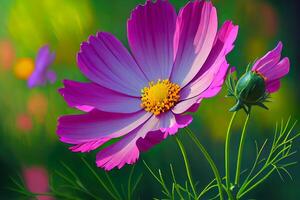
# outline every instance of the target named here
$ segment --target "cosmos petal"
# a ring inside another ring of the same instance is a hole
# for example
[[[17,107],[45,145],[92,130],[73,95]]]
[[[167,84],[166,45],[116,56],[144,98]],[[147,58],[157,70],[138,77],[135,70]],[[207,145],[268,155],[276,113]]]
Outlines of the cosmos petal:
[[[266,86],[266,89],[268,93],[273,93],[279,90],[281,85],[280,80],[273,80],[275,81],[268,82]]]
[[[100,32],[95,36],[90,36],[88,42],[82,42],[81,49],[77,56],[77,61],[80,68],[84,75],[92,81],[102,86],[107,88],[127,95],[139,97],[141,89],[148,84],[148,81],[141,70],[127,50],[114,36],[108,33]]]
[[[167,137],[169,135],[173,135],[177,133],[179,129],[179,128],[183,128],[187,126],[191,123],[193,119],[191,115],[174,115],[175,121],[175,123],[171,124],[172,125],[166,128],[161,128],[160,130],[165,133],[165,137]]]
[[[147,151],[164,140],[165,139],[170,135],[175,135],[173,134],[177,133],[179,128],[183,128],[189,125],[192,121],[192,117],[189,115],[172,115],[175,116],[171,118],[173,122],[173,118],[175,120],[170,127],[165,128],[161,128],[160,131],[156,131],[150,132],[147,134],[145,138],[141,138],[137,141],[137,145],[140,151],[143,152]]]
[[[190,109],[192,109],[192,111],[196,111],[193,108],[194,105],[196,104],[200,104],[200,103],[202,99],[199,97],[198,96],[188,99],[184,100],[180,102],[173,108],[172,107],[172,112],[176,114],[181,114],[186,112]]]
[[[139,65],[147,77],[151,81],[156,81],[159,79],[168,79],[171,73],[173,62],[173,40],[176,24],[176,12],[172,5],[167,1],[162,0],[158,0],[155,2],[151,1],[147,1],[145,5],[139,5],[132,13],[127,25],[128,39],[132,52]]]
[[[140,102],[140,98],[130,96],[120,93],[114,91],[103,87],[97,84],[93,83],[84,83],[68,80],[63,81],[65,87],[60,89],[59,90],[63,97],[70,107],[74,107],[81,108],[80,106],[88,106],[106,112],[129,113],[137,112],[137,111],[141,110]]]
[[[288,57],[284,58],[272,68],[273,69],[265,73],[267,80],[267,82],[282,78],[283,77],[289,73],[290,63]]]
[[[104,112],[97,110],[93,110],[90,112],[85,114],[75,115],[69,115],[60,117],[58,121],[57,133],[59,136],[61,141],[66,143],[75,144],[80,144],[93,141],[98,140],[109,138],[116,138],[125,135],[136,128],[142,124],[151,117],[152,114],[144,111],[144,110],[134,113],[127,114],[121,113],[112,113]]]
[[[182,87],[186,85],[194,78],[201,68],[206,60],[213,46],[213,45],[217,31],[217,15],[215,7],[213,7],[212,3],[208,1],[198,1],[190,2],[179,12],[179,15],[177,19],[177,23],[174,40],[174,51],[176,55],[171,77],[171,81],[178,84]]]
[[[200,96],[202,98],[206,98],[211,97],[217,94],[221,89],[225,79],[227,71],[229,66],[226,60],[226,55],[232,50],[234,46],[234,42],[237,36],[238,30],[238,26],[233,25],[232,21],[226,21],[220,29],[215,40],[213,48],[203,66],[198,73],[191,82],[186,87],[182,89],[180,96],[181,96],[181,100],[189,99],[196,96]]]
[[[96,149],[111,139],[112,138],[102,138],[104,139],[97,140],[93,140],[88,142],[80,143],[69,148],[71,151],[76,152],[89,152]]]
[[[282,42],[279,42],[276,47],[261,58],[256,61],[252,68],[252,71],[259,71],[259,72],[267,77],[267,74],[264,73],[266,73],[271,70],[272,70],[273,67],[280,61],[281,53],[283,47]]]
[[[139,138],[136,143],[138,148],[141,151],[139,152],[143,152],[147,151],[164,140],[165,138],[165,133],[164,133],[159,130],[160,131],[153,131],[148,133],[145,138]]]
[[[149,120],[125,136],[119,141],[112,145],[107,147],[100,151],[97,155],[96,162],[98,167],[102,167],[106,170],[110,170],[116,167],[120,168],[127,164],[131,164],[135,163],[139,156],[140,151],[137,145],[137,141],[141,138],[145,138],[148,132],[157,130],[159,125],[159,120],[153,115]]]
[[[281,54],[283,46],[282,42],[279,42],[277,46],[257,61],[255,63],[252,68],[252,71],[256,72],[260,74],[265,78],[266,84],[266,88],[269,93],[273,93],[279,90],[280,86],[280,79],[285,76],[289,72],[290,66],[290,62],[288,58],[286,57],[281,60]]]

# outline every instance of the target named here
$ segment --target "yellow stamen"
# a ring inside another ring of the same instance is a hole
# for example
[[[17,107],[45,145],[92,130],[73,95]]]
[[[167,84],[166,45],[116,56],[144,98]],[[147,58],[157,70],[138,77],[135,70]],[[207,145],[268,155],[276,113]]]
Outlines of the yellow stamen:
[[[141,106],[143,108],[148,112],[152,112],[154,115],[158,115],[163,112],[165,112],[169,110],[176,105],[180,98],[179,94],[180,90],[180,86],[176,84],[171,82],[167,79],[165,80],[158,80],[155,84],[153,81],[149,83],[149,87],[145,87],[142,91],[141,100],[142,101]]]
[[[264,79],[264,81],[267,81],[267,77],[266,77],[261,73],[259,71],[255,70],[254,72],[258,75]]]

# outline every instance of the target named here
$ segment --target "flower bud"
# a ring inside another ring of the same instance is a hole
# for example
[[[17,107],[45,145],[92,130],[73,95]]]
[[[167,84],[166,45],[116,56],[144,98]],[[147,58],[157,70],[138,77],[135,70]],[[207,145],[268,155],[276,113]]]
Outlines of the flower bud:
[[[251,105],[253,105],[259,102],[265,95],[266,90],[265,83],[263,77],[256,73],[251,71],[249,71],[242,76],[237,83],[235,92],[238,99],[246,104]]]
[[[253,71],[248,71],[239,79],[235,87],[234,94],[233,96],[237,99],[237,104],[229,111],[236,111],[242,108],[246,110],[250,108],[251,106],[256,105],[260,106],[267,109],[267,107],[263,104],[266,99],[268,95],[266,91],[266,86],[264,78],[260,74]]]

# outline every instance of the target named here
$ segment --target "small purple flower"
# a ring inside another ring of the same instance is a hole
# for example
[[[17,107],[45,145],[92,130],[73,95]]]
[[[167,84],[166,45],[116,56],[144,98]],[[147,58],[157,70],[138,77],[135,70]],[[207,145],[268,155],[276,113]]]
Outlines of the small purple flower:
[[[271,51],[270,51],[264,56],[255,62],[255,63],[252,68],[252,71],[262,76],[265,81],[266,89],[268,93],[273,93],[279,90],[280,86],[280,79],[285,76],[289,72],[290,64],[289,59],[286,57],[282,59],[281,58],[282,47],[283,48],[282,42],[279,42],[277,46]]]
[[[234,67],[232,67],[229,69],[229,73],[232,74],[236,72],[236,67],[232,66]]]
[[[48,45],[46,45],[40,48],[35,60],[35,68],[32,74],[29,78],[27,83],[29,88],[31,88],[39,86],[44,85],[49,81],[50,83],[54,83],[56,80],[56,75],[54,71],[48,69],[53,62],[55,58],[55,52],[51,53]]]
[[[191,123],[193,117],[186,112],[196,112],[202,99],[215,96],[221,89],[229,66],[226,60],[226,56],[233,48],[238,31],[238,27],[233,25],[231,21],[226,21],[219,31],[216,9],[211,2],[198,0],[188,3],[177,15],[173,6],[167,0],[158,0],[154,3],[148,0],[145,5],[139,5],[133,11],[127,25],[128,40],[132,55],[112,34],[101,32],[94,36],[90,36],[88,41],[82,43],[80,51],[77,56],[77,62],[81,71],[92,82],[84,83],[68,80],[64,81],[64,88],[59,90],[69,106],[85,111],[86,114],[63,116],[58,119],[57,133],[63,143],[75,144],[70,149],[75,152],[88,152],[115,138],[121,139],[100,151],[96,159],[97,166],[110,170],[116,167],[120,168],[127,164],[134,164],[139,157],[140,152],[146,151],[166,138]]]

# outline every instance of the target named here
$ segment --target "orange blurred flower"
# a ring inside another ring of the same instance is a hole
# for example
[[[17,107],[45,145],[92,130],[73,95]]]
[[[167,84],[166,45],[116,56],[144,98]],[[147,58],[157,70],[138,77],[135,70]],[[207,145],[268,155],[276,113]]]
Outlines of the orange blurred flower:
[[[15,50],[12,44],[9,40],[8,40],[5,39],[0,41],[0,67],[6,70],[12,67],[13,63],[15,59]]]
[[[44,116],[46,115],[48,107],[48,101],[44,94],[38,93],[30,96],[27,103],[27,110],[29,114],[36,118],[39,122],[43,122],[44,120]]]
[[[29,58],[20,58],[22,59],[18,59],[14,67],[14,73],[16,77],[22,80],[27,80],[30,76],[32,73],[34,69],[34,63],[33,59]]]

